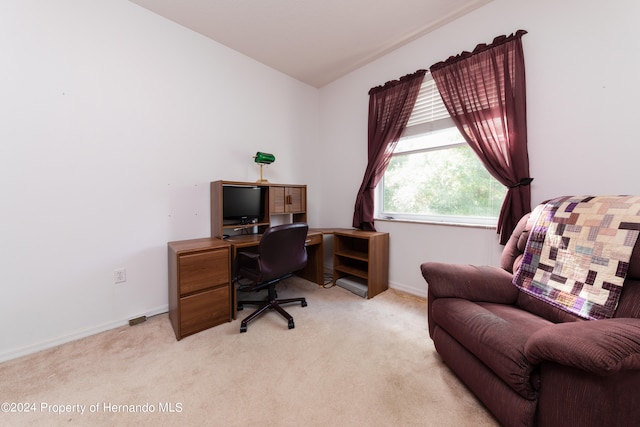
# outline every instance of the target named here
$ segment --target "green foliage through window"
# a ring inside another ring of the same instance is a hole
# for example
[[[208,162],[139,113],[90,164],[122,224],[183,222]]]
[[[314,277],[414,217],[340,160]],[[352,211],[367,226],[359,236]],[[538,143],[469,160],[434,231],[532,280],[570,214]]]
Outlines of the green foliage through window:
[[[467,144],[456,144],[418,152],[400,153],[394,155],[384,175],[383,202],[382,211],[384,216],[393,216],[398,213],[424,216],[453,216],[497,218],[506,192],[505,188],[491,176]]]

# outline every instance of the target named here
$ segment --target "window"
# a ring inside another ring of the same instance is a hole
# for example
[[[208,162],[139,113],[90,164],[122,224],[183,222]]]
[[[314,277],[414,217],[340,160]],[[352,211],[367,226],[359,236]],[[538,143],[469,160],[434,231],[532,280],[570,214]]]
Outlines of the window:
[[[403,136],[397,145],[390,163],[377,189],[376,204],[377,218],[395,219],[495,226],[507,189],[490,175],[455,126],[442,102],[434,81],[428,74],[423,83],[415,106]]]

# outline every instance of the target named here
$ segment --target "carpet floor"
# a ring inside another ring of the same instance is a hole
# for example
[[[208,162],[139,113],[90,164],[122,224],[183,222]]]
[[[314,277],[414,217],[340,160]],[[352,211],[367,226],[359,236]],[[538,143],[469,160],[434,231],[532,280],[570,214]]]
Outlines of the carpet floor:
[[[294,276],[278,286],[279,298],[305,296],[309,306],[289,305],[284,308],[295,318],[295,329],[288,330],[286,321],[274,312],[268,312],[250,324],[246,333],[239,333],[240,319],[220,325],[176,342],[167,314],[155,316],[138,325],[118,328],[0,364],[3,406],[0,416],[1,426],[54,426],[58,425],[127,426],[236,426],[247,425],[294,426],[497,426],[496,421],[440,360],[428,335],[425,300],[389,290],[367,301],[338,286],[326,289]],[[248,306],[237,315],[241,319],[254,309]]]

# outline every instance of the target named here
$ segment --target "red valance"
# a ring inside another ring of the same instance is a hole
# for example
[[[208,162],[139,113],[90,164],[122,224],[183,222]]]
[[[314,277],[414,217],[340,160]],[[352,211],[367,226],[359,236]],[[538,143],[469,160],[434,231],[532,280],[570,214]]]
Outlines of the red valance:
[[[427,71],[428,70],[420,69],[413,73],[408,74],[396,80],[389,81],[382,85],[374,87],[369,90],[368,94],[371,95],[398,85],[399,84],[410,81],[411,79],[418,78],[423,78]]]
[[[508,36],[504,35],[496,36],[491,44],[482,43],[477,45],[472,52],[464,51],[457,55],[451,56],[446,60],[433,64],[430,68],[430,72],[434,71],[453,64],[457,62],[468,58],[474,55],[487,50],[506,43],[513,40],[521,38],[523,35],[527,34],[527,30],[519,30]]]

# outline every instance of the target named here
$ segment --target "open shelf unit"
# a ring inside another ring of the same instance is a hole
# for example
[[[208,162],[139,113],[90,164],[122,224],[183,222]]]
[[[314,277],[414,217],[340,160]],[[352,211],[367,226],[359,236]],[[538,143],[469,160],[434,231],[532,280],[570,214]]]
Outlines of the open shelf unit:
[[[354,230],[334,231],[334,252],[333,283],[343,277],[353,277],[361,279],[365,282],[368,290],[367,297],[371,298],[388,289],[389,245],[389,233]]]

